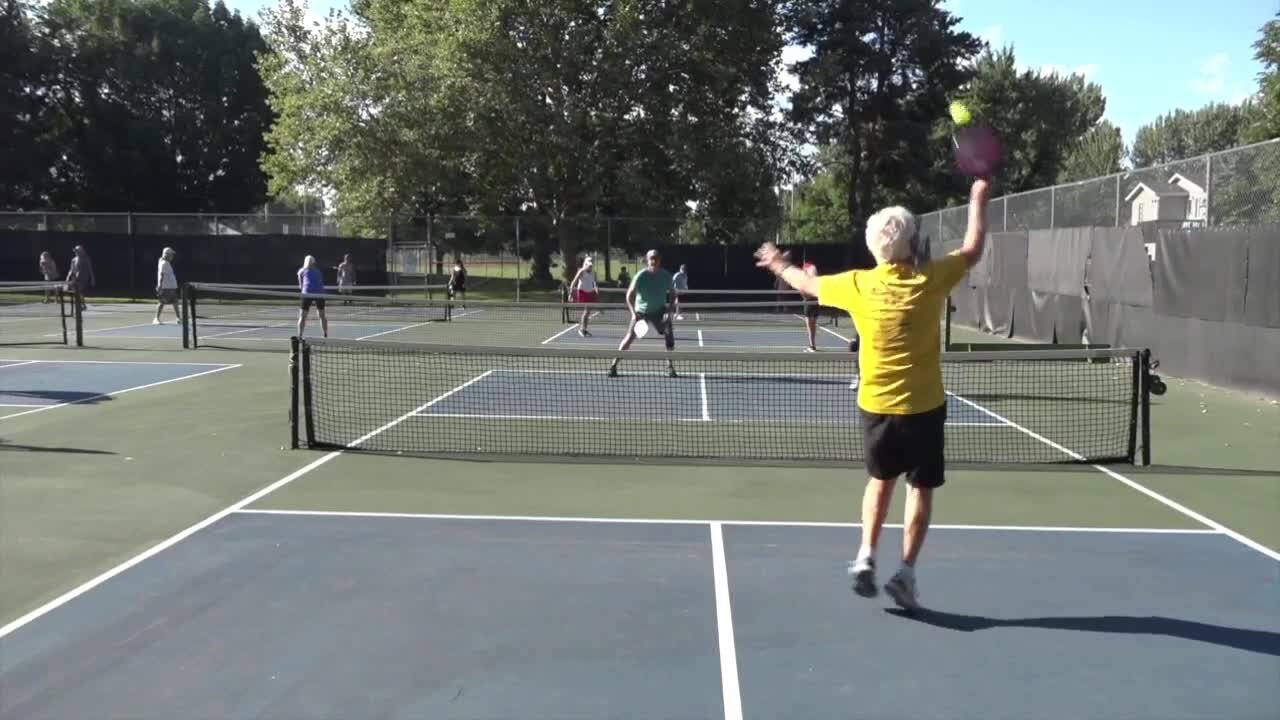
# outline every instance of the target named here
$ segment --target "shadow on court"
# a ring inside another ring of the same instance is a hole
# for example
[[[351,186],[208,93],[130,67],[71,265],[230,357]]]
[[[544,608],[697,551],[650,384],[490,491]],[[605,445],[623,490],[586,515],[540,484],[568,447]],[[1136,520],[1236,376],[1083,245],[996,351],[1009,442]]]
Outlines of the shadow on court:
[[[116,453],[111,451],[98,450],[83,448],[78,448],[47,446],[20,444],[12,443],[0,437],[0,451],[16,451],[50,453],[82,454],[103,455],[116,455]]]
[[[959,614],[927,609],[910,612],[888,607],[885,612],[898,617],[946,629],[964,632],[972,632],[997,628],[1030,628],[1113,634],[1156,635],[1201,642],[1252,652],[1280,657],[1280,633],[1231,627],[1159,616],[1128,616],[1122,615],[1003,618]]]
[[[0,391],[0,396],[19,399],[44,401],[53,404],[73,403],[84,404],[94,404],[110,401],[115,398],[104,394],[102,390],[92,391],[58,390],[47,389],[17,390],[4,389]]]

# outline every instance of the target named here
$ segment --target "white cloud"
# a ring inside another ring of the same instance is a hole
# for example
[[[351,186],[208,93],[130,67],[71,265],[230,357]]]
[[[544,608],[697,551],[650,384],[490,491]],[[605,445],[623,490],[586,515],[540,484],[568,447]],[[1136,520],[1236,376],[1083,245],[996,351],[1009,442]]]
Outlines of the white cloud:
[[[1228,86],[1230,69],[1230,59],[1227,53],[1221,52],[1213,55],[1206,59],[1201,65],[1196,76],[1189,81],[1191,87],[1198,92],[1206,95],[1217,96],[1221,95]]]

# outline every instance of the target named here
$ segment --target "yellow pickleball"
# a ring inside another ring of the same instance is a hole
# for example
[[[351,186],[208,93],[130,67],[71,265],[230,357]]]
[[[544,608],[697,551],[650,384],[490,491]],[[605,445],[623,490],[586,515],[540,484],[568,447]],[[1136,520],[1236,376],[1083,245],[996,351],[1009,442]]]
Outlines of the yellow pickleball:
[[[959,101],[955,101],[950,104],[949,111],[953,122],[958,126],[964,126],[969,124],[972,120],[972,114],[965,104]]]

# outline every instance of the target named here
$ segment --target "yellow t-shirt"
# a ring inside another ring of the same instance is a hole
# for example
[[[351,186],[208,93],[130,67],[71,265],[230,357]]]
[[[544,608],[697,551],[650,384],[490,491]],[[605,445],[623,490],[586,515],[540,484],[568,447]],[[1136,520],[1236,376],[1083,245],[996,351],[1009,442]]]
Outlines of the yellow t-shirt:
[[[966,259],[959,255],[949,255],[922,266],[884,264],[870,270],[854,270],[820,278],[818,303],[848,312],[854,322],[860,340],[858,405],[866,411],[883,414],[914,414],[933,410],[945,402],[941,368],[940,328],[949,292],[967,273]]]

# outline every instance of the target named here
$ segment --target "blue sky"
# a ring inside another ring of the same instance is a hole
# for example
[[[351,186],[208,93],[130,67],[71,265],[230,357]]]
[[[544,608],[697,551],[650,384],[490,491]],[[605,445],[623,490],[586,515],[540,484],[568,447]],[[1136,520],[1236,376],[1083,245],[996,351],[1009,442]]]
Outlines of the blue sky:
[[[1075,0],[1067,4],[1045,0],[946,0],[946,8],[962,18],[961,28],[984,38],[997,47],[1012,44],[1019,63],[1028,68],[1081,73],[1101,86],[1107,99],[1106,118],[1122,128],[1126,144],[1131,144],[1137,128],[1176,108],[1194,109],[1215,101],[1236,102],[1255,91],[1260,66],[1254,59],[1252,46],[1262,25],[1280,11],[1280,0]],[[274,5],[275,0],[224,0],[228,6],[256,19],[262,6]],[[309,7],[319,17],[330,7],[347,7],[347,0],[310,0]],[[804,53],[793,47],[786,54],[788,60]]]

